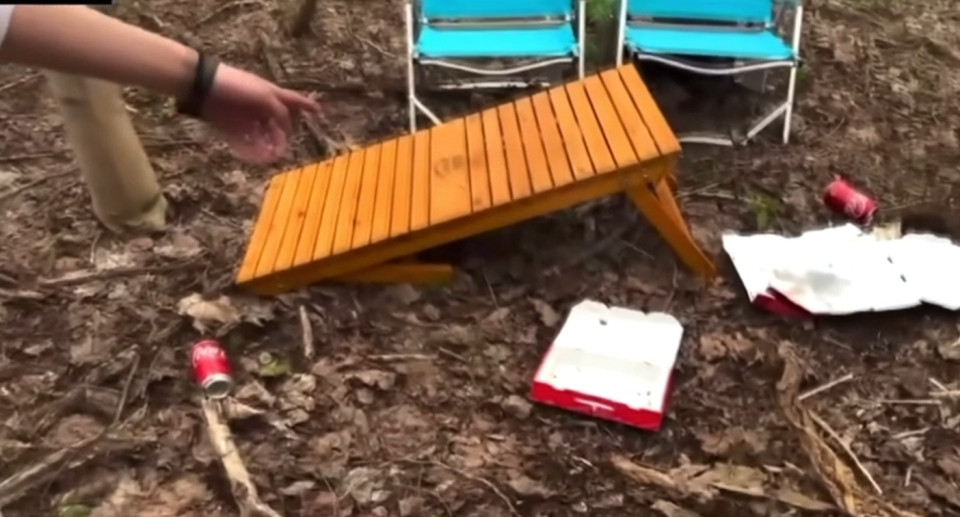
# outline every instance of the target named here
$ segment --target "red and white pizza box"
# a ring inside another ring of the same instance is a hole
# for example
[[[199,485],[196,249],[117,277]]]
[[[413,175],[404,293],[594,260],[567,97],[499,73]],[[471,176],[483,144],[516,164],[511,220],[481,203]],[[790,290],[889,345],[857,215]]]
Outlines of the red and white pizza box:
[[[677,319],[665,313],[649,313],[606,305],[595,301],[585,300],[574,306],[559,333],[546,354],[534,378],[531,397],[534,401],[648,430],[658,430],[662,424],[670,398],[673,372],[683,333],[683,327]]]
[[[831,315],[837,316],[858,313],[903,310],[926,303],[938,305],[951,310],[960,310],[960,273],[955,265],[960,258],[960,248],[949,240],[929,235],[915,234],[901,236],[876,228],[869,234],[852,225],[810,231],[796,237],[763,234],[746,236],[731,234],[723,235],[723,246],[729,255],[747,293],[753,303],[769,311],[790,316]]]

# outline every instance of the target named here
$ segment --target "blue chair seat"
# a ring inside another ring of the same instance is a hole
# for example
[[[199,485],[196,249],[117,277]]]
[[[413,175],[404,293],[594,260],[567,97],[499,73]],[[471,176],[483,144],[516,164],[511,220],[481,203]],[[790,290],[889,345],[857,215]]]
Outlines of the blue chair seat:
[[[735,31],[707,30],[691,28],[628,27],[625,35],[626,43],[635,50],[642,53],[721,57],[757,60],[789,60],[794,58],[794,51],[782,38],[770,31],[743,32]]]
[[[776,0],[634,0],[626,0],[628,4],[628,13],[632,17],[656,18],[682,20],[696,20],[718,22],[743,22],[766,23],[773,22]]]
[[[566,56],[576,55],[577,51],[577,42],[571,24],[567,23],[559,26],[485,29],[475,28],[436,27],[423,26],[416,45],[416,50],[421,58],[510,58]]]

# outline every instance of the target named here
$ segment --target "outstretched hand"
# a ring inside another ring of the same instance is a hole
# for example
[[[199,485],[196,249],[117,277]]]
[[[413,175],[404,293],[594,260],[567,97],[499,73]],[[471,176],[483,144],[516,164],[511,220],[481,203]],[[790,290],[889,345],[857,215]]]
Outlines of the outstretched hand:
[[[240,159],[256,163],[268,163],[280,158],[286,153],[288,139],[293,131],[293,119],[299,114],[305,112],[317,112],[320,108],[313,98],[279,86],[256,75],[230,66],[221,64],[216,73],[214,83],[201,114],[204,121],[217,130]]]

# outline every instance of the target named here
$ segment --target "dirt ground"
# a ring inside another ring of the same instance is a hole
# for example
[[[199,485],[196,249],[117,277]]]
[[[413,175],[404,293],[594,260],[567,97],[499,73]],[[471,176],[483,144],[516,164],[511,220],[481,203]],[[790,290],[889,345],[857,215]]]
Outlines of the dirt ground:
[[[0,67],[3,144],[0,160],[0,320],[0,506],[4,516],[233,516],[241,513],[206,432],[190,370],[188,348],[204,332],[220,334],[238,370],[233,434],[262,500],[283,516],[615,516],[842,515],[960,515],[960,406],[954,396],[959,390],[956,316],[928,309],[894,314],[810,322],[784,321],[749,308],[734,275],[707,287],[681,269],[651,229],[619,198],[467,241],[446,251],[463,266],[454,284],[442,287],[319,287],[274,299],[251,299],[229,287],[267,177],[288,165],[316,160],[336,146],[381,138],[404,130],[402,4],[398,1],[323,1],[311,34],[293,42],[276,27],[278,8],[268,0],[210,1],[157,0],[123,7],[121,16],[215,51],[226,60],[273,76],[281,82],[322,93],[321,139],[303,130],[287,163],[267,169],[241,165],[196,125],[171,117],[163,100],[135,90],[128,95],[133,117],[172,204],[174,226],[164,235],[121,241],[99,229],[51,99],[33,70]],[[747,149],[687,149],[680,174],[681,201],[697,237],[719,258],[718,235],[725,229],[752,231],[760,225],[792,232],[828,221],[818,195],[834,174],[845,175],[877,198],[887,213],[918,202],[952,203],[952,190],[960,181],[960,15],[947,0],[816,0],[807,7],[795,140],[784,147],[773,130]],[[682,320],[686,330],[673,405],[664,429],[655,435],[531,405],[525,399],[534,368],[570,305],[587,297],[646,310],[667,310]],[[178,304],[201,297],[229,296],[206,307],[229,326],[199,330]],[[300,306],[315,336],[315,356],[305,357]],[[813,395],[799,395],[849,374],[852,378]]]

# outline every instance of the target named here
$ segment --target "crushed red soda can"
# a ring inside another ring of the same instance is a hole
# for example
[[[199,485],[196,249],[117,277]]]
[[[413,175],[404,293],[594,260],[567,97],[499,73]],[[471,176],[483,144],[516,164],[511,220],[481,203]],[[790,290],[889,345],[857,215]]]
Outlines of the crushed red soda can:
[[[232,391],[233,383],[229,361],[225,352],[218,341],[210,339],[197,342],[192,349],[192,362],[195,378],[207,397],[213,399],[225,398]]]
[[[838,178],[831,182],[827,187],[824,193],[823,201],[825,205],[836,213],[844,215],[859,224],[869,224],[878,208],[877,204],[874,200],[855,188],[847,182]]]

